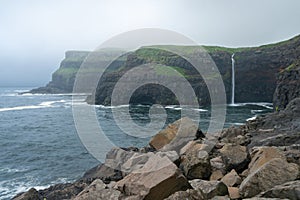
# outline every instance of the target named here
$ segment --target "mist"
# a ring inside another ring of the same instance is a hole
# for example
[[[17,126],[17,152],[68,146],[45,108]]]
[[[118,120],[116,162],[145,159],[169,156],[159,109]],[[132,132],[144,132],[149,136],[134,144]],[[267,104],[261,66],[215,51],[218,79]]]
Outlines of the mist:
[[[113,36],[130,30],[142,28],[159,28],[172,30],[185,35],[202,45],[217,45],[230,47],[253,46],[276,42],[290,38],[300,33],[300,28],[299,24],[300,14],[298,10],[300,6],[300,2],[296,0],[279,1],[265,0],[242,1],[238,0],[219,1],[215,0],[133,0],[78,0],[70,1],[64,0],[42,1],[33,0],[23,1],[12,0],[8,1],[0,0],[0,86],[43,86],[51,79],[51,74],[57,69],[67,50],[92,50]]]

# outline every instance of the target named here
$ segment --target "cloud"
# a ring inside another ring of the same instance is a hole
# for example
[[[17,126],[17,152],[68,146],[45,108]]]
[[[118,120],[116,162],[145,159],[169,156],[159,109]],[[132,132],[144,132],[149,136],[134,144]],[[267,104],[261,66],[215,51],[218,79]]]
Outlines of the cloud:
[[[10,82],[15,78],[19,80],[18,84],[29,84],[38,78],[34,75],[39,69],[39,83],[44,85],[50,78],[50,73],[56,69],[65,51],[71,49],[93,50],[104,41],[117,34],[134,29],[143,28],[161,28],[173,30],[190,37],[198,43],[227,46],[253,46],[282,40],[300,33],[299,21],[300,15],[298,11],[300,4],[298,0],[277,1],[269,0],[254,0],[250,1],[232,0],[225,1],[215,0],[108,0],[62,0],[42,1],[34,0],[20,1],[14,0],[8,1],[0,0],[0,46],[1,50],[0,59],[0,85]],[[27,74],[17,74],[26,68]],[[14,71],[1,69],[10,66]]]

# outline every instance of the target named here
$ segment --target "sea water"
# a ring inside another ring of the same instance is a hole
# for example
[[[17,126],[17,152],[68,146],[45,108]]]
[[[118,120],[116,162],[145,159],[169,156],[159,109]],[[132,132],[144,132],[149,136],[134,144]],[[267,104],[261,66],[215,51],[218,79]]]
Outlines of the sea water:
[[[74,181],[82,176],[85,171],[100,163],[90,155],[81,142],[77,134],[72,113],[72,94],[29,94],[21,95],[18,93],[30,90],[31,88],[20,88],[0,88],[0,199],[9,199],[18,193],[23,192],[32,187],[38,189],[42,189],[54,184],[70,182]],[[118,112],[124,112],[129,108],[133,121],[140,125],[149,123],[149,106],[141,105],[132,106],[126,105],[113,107],[100,105],[95,107],[97,117],[103,130],[108,138],[117,146],[127,147],[132,146],[142,147],[148,144],[150,138],[141,138],[131,136],[122,132],[114,122],[114,118],[112,114],[112,108]],[[243,103],[227,107],[227,111],[225,127],[244,124],[247,119],[272,111],[271,103]],[[192,109],[200,114],[200,126],[203,131],[207,129],[211,116],[209,107],[191,108],[184,106],[169,105],[164,107],[168,115],[166,120],[166,124],[173,122],[181,117],[180,114],[183,109]],[[85,103],[83,98],[81,103]]]

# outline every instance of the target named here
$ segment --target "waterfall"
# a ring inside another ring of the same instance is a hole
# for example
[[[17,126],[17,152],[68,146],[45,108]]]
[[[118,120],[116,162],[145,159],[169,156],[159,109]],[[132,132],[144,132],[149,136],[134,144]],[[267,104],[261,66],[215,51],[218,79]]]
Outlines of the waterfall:
[[[231,100],[231,104],[234,105],[235,103],[235,64],[234,55],[236,54],[232,54],[231,58],[232,64],[232,91],[231,89],[232,93]]]

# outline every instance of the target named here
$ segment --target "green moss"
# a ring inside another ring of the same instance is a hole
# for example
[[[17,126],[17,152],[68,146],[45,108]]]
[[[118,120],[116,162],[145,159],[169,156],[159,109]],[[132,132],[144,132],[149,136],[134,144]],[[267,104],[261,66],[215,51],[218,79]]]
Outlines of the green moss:
[[[294,62],[293,64],[289,65],[286,69],[285,67],[285,71],[289,71],[295,67],[296,66]]]
[[[178,74],[180,74],[186,78],[190,77],[186,74],[185,70],[179,67],[171,66],[166,66],[158,65],[154,67],[155,71],[158,75],[160,75],[177,77],[181,76]],[[171,68],[173,69],[170,69]]]

